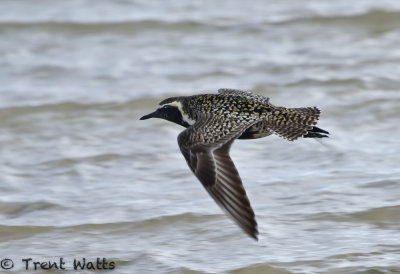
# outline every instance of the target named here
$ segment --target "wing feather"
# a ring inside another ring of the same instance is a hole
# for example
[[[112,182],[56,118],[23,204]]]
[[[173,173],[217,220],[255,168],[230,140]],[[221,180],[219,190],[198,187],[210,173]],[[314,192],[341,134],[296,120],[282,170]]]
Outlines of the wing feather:
[[[210,195],[216,202],[247,234],[256,239],[258,234],[257,223],[255,219],[255,215],[250,203],[238,172],[232,160],[229,155],[230,148],[235,139],[241,135],[247,128],[257,122],[256,120],[235,125],[231,123],[231,130],[222,130],[215,125],[224,125],[220,121],[216,121],[217,117],[209,115],[202,118],[193,125],[181,133],[178,137],[178,142],[181,150],[188,164],[191,169]],[[212,133],[213,138],[208,138],[204,135]],[[212,142],[205,142],[211,140]]]
[[[269,98],[265,96],[260,95],[249,91],[233,89],[223,88],[218,90],[218,93],[224,95],[237,96],[241,96],[245,97],[249,99],[254,99],[265,104],[266,104],[269,102]]]

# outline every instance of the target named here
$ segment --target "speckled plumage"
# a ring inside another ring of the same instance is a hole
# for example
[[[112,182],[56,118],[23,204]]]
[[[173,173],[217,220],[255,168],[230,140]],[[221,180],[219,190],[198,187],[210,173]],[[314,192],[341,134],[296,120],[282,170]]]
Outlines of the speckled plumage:
[[[257,239],[258,231],[254,213],[248,199],[238,172],[229,155],[229,150],[235,139],[252,139],[264,137],[274,133],[288,140],[292,141],[300,137],[320,138],[327,137],[328,132],[314,126],[320,115],[320,111],[317,107],[299,108],[287,108],[274,106],[269,102],[269,98],[246,91],[227,89],[220,89],[218,94],[204,94],[181,97],[172,97],[161,101],[158,109],[153,113],[142,117],[141,120],[155,117],[165,119],[181,125],[187,128],[178,137],[178,144],[190,168],[211,196],[223,210],[227,212],[240,227],[253,238]]]
[[[199,117],[205,113],[209,113],[219,116],[221,121],[225,121],[225,119],[233,124],[237,122],[240,123],[246,122],[251,123],[256,120],[262,118],[260,122],[247,129],[247,134],[252,132],[251,136],[244,135],[243,138],[250,139],[264,137],[274,133],[291,141],[303,136],[309,131],[319,118],[320,111],[317,107],[299,108],[291,108],[277,107],[269,102],[269,98],[246,91],[227,89],[220,89],[218,94],[203,94],[184,97],[174,97],[166,99],[160,102],[160,105],[164,105],[174,101],[178,101],[182,103],[183,111],[187,114],[189,118],[197,121]]]

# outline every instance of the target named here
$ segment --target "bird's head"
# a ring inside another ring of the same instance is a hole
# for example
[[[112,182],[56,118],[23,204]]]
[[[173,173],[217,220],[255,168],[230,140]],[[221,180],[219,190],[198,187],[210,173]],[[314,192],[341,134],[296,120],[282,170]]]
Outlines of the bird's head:
[[[140,120],[145,120],[151,118],[159,118],[167,120],[183,126],[188,127],[194,123],[195,121],[189,118],[188,114],[184,110],[182,106],[182,99],[179,97],[171,97],[173,98],[168,98],[160,102],[158,107],[155,111],[140,118]]]

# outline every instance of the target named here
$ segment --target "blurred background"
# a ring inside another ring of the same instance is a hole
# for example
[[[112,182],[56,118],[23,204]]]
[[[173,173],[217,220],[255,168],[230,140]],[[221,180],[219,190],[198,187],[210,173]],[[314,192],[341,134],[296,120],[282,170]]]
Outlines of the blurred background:
[[[16,270],[22,269],[21,258],[48,260],[64,257],[67,263],[76,258],[105,258],[117,262],[117,273],[303,273],[398,273],[400,269],[400,140],[400,2],[396,0],[321,1],[317,0],[251,1],[137,1],[129,0],[101,1],[83,0],[53,1],[49,0],[29,1],[1,0],[0,16],[0,258],[13,258]],[[318,106],[323,112],[318,126],[331,132],[331,139],[289,142],[276,136],[250,141],[236,140],[231,153],[245,185],[259,224],[260,240],[256,242],[246,236],[218,207],[191,173],[178,148],[176,138],[182,128],[162,120],[137,121],[139,117],[155,109],[159,101],[169,96],[214,93],[220,88],[236,88],[250,90],[269,97],[273,104],[289,107]]]

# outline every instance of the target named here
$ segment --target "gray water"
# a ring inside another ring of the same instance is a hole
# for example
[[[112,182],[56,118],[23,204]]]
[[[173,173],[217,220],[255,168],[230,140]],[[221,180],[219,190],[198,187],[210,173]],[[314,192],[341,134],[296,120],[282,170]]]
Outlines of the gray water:
[[[400,2],[396,0],[375,1],[293,1],[128,1],[27,1],[1,0],[0,16],[0,260],[13,259],[13,271],[20,273],[35,272],[30,264],[28,272],[22,259],[30,258],[34,261],[57,261],[61,256],[71,272],[73,260],[104,258],[115,263],[115,273],[400,273],[400,129]],[[255,140],[237,140],[232,148],[231,155],[239,170],[259,223],[260,238],[257,243],[245,235],[217,206],[190,171],[177,145],[176,137],[183,128],[162,120],[138,121],[139,117],[152,111],[160,100],[170,96],[215,92],[219,88],[239,88],[255,91],[271,98],[271,103],[288,107],[317,106],[323,111],[318,126],[331,132],[331,138],[319,142],[307,139],[289,142],[276,136]]]

